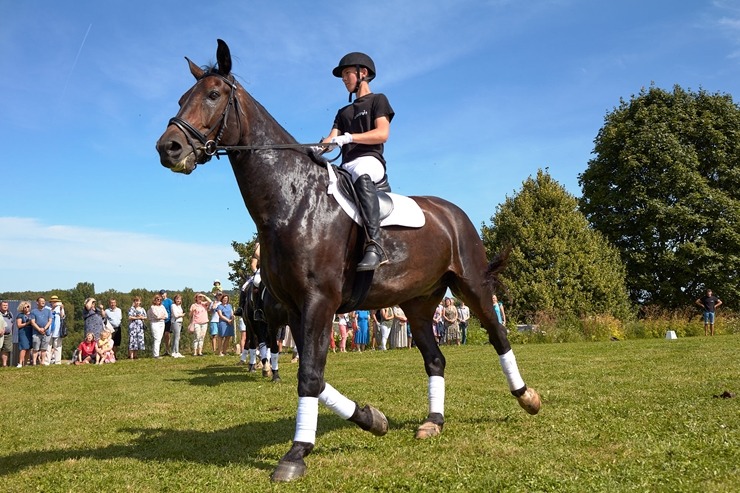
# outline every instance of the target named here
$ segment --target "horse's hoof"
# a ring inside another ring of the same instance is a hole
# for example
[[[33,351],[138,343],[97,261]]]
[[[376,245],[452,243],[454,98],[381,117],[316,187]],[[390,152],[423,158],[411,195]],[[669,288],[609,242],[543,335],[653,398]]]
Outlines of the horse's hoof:
[[[272,374],[272,372],[270,368],[269,367],[265,367],[262,371],[262,376],[265,377],[270,377]]]
[[[272,377],[272,381],[278,383],[276,382],[281,382],[281,379],[279,375],[277,370],[275,371],[273,371]]]
[[[382,412],[370,405],[366,405],[365,408],[370,412],[372,420],[371,427],[367,431],[371,432],[374,436],[383,436],[387,434],[388,430],[388,421],[386,417]]]
[[[288,462],[284,462],[280,461],[270,477],[273,482],[286,482],[301,478],[306,474],[307,467],[304,463]]]
[[[252,373],[256,372],[255,365],[253,364],[249,364],[248,372],[251,373]]]
[[[541,402],[539,394],[533,389],[528,387],[524,394],[518,397],[517,398],[519,404],[525,411],[531,415],[536,415],[539,411],[541,406]]]
[[[440,435],[442,431],[442,426],[429,421],[426,421],[419,426],[416,433],[415,438],[420,439],[426,439],[434,437]]]

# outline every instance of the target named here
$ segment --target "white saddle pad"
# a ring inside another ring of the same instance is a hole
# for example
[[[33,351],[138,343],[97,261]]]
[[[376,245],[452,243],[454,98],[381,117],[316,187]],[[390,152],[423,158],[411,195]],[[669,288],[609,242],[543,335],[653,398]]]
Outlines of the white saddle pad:
[[[394,208],[389,216],[381,220],[380,227],[395,225],[414,228],[421,228],[425,223],[425,217],[423,212],[417,203],[409,197],[393,193],[387,193],[394,203]],[[331,165],[327,164],[327,168],[329,176],[329,184],[327,188],[327,193],[333,196],[342,209],[359,225],[363,224],[360,213],[355,204],[344,196],[338,189],[337,184],[337,177]]]

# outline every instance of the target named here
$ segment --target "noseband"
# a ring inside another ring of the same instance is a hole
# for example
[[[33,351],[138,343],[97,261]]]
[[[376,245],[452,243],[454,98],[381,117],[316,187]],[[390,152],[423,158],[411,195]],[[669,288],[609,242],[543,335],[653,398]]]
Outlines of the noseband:
[[[200,81],[210,76],[217,76],[230,86],[230,93],[228,102],[219,120],[216,138],[209,140],[208,137],[212,132],[207,135],[202,133],[187,121],[176,116],[169,120],[168,125],[175,125],[183,132],[192,148],[194,153],[198,150],[204,150],[204,156],[198,159],[197,164],[203,164],[209,161],[215,154],[218,159],[218,145],[226,128],[228,116],[231,108],[234,107],[237,115],[237,122],[241,127],[241,122],[239,118],[238,103],[236,96],[237,83],[217,73],[213,72],[205,75]],[[193,137],[202,143],[202,147],[196,147]]]

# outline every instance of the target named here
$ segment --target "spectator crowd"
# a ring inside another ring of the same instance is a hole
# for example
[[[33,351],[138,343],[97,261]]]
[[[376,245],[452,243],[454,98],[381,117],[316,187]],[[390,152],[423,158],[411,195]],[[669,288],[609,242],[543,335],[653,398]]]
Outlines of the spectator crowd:
[[[135,296],[130,307],[124,312],[114,298],[108,299],[106,308],[93,297],[86,298],[81,311],[85,329],[68,362],[77,365],[114,363],[121,357],[136,359],[147,350],[155,360],[164,357],[183,358],[181,342],[186,331],[190,336],[192,356],[202,356],[206,338],[210,338],[210,348],[213,355],[245,354],[245,323],[239,321],[229,295],[220,291],[220,283],[216,281],[210,297],[204,293],[196,293],[192,304],[186,310],[180,293],[170,299],[166,290],[158,291],[145,306],[141,296]],[[10,366],[14,342],[17,346],[17,367],[59,364],[63,363],[62,344],[69,334],[64,303],[56,294],[48,299],[39,296],[34,303],[23,301],[18,304],[17,313],[11,313],[7,300],[0,302],[0,354],[3,366]],[[332,326],[331,351],[336,352],[400,349],[408,349],[414,346],[410,326],[402,309],[398,305],[374,310],[360,310],[337,315]],[[470,313],[464,303],[455,304],[453,298],[445,298],[434,313],[433,331],[438,344],[458,345],[467,343],[467,330]],[[281,328],[279,345],[289,347],[298,355],[288,326]],[[128,333],[128,347],[123,346],[125,328]],[[237,326],[240,337],[236,338]]]

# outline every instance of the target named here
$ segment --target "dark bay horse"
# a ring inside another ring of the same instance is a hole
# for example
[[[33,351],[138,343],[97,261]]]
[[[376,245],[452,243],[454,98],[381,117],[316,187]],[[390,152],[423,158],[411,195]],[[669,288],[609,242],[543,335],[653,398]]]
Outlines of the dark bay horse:
[[[290,481],[306,474],[305,458],[315,446],[319,401],[339,416],[378,436],[387,433],[388,421],[381,412],[368,404],[362,408],[323,380],[333,315],[353,297],[353,286],[357,276],[356,265],[362,256],[361,229],[346,215],[327,192],[328,178],[326,169],[318,164],[234,78],[229,47],[218,39],[217,66],[204,69],[187,60],[196,82],[179,100],[180,109],[156,144],[162,165],[176,172],[188,174],[209,159],[216,149],[226,149],[245,204],[256,225],[261,245],[261,272],[273,295],[286,308],[300,357],[296,430],[290,450],[280,460],[271,477],[275,481]],[[498,323],[490,298],[503,260],[488,261],[482,239],[465,213],[453,204],[437,197],[413,197],[423,211],[426,223],[420,228],[385,227],[380,235],[390,261],[372,273],[372,285],[358,309],[400,305],[407,316],[414,340],[422,355],[428,379],[429,413],[416,432],[417,439],[440,435],[444,422],[444,379],[445,359],[435,340],[432,328],[433,313],[448,288],[466,303],[480,320],[496,352],[511,392],[528,414],[536,414],[541,406],[538,393],[523,383],[503,325]]]
[[[247,345],[250,352],[249,371],[254,373],[255,369],[252,355],[259,351],[259,357],[263,365],[263,377],[271,376],[274,382],[282,381],[279,376],[278,358],[280,349],[277,338],[280,327],[288,324],[289,320],[288,313],[263,284],[260,289],[253,293],[254,289],[250,281],[246,287],[240,291],[239,306],[246,327],[247,339]],[[256,317],[257,305],[254,296],[262,297],[261,308],[263,313],[261,317]]]

